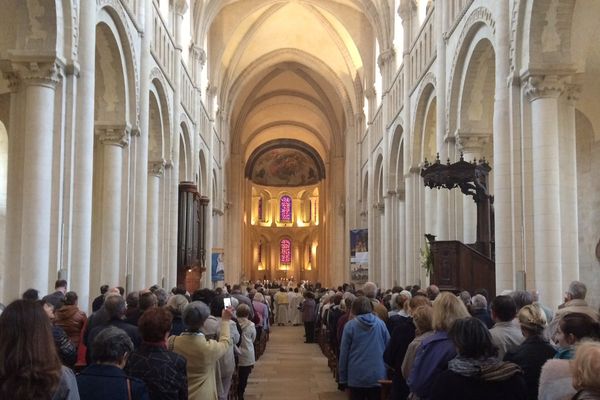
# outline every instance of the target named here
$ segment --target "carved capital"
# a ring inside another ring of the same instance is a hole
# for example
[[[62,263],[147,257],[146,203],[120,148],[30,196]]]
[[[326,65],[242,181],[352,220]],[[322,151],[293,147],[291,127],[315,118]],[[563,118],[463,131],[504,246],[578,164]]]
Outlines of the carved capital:
[[[173,161],[171,160],[166,160],[164,165],[165,169],[172,169],[173,167]]]
[[[369,99],[370,99],[376,96],[376,90],[374,86],[370,86],[372,87],[367,88],[364,93],[366,98]]]
[[[181,16],[182,16],[186,13],[189,8],[188,0],[175,0],[174,3],[174,9],[177,14]]]
[[[393,47],[390,48],[384,51],[379,54],[377,62],[380,69],[382,69],[387,63],[395,58],[395,51]]]
[[[21,83],[21,81],[17,72],[13,71],[5,71],[4,73],[3,71],[3,76],[8,82],[8,88],[11,93],[14,93],[18,91]]]
[[[530,102],[534,101],[541,98],[557,98],[565,89],[565,77],[554,75],[533,75],[526,78],[525,87],[525,92]]]
[[[204,66],[206,62],[206,53],[204,49],[194,44],[193,43],[190,47],[190,53],[193,59],[200,63],[201,66]]]
[[[480,155],[485,147],[489,141],[491,134],[487,133],[457,132],[457,139],[458,149],[464,153],[468,153],[478,155]]]
[[[130,128],[124,125],[97,125],[95,128],[95,133],[99,138],[99,139],[102,144],[123,147],[127,146],[129,142]]]
[[[579,100],[579,96],[582,90],[581,85],[577,84],[570,83],[565,85],[565,94],[566,98],[569,103],[574,104]]]
[[[160,160],[158,161],[150,161],[148,164],[148,169],[149,175],[160,177],[164,174],[165,167],[166,165],[166,161],[164,160]]]
[[[385,205],[384,202],[377,202],[373,204],[373,209],[379,211],[382,215],[385,209]]]
[[[134,126],[136,127],[131,128],[130,132],[130,136],[135,137],[140,137],[141,135],[141,130],[139,126]]]
[[[215,96],[217,92],[217,86],[213,85],[214,84],[209,83],[206,90],[207,95],[211,96]]]
[[[21,84],[26,85],[45,86],[54,89],[62,76],[62,67],[54,60],[49,61],[10,61],[2,65],[3,75],[9,82],[9,88],[12,92],[18,90]]]

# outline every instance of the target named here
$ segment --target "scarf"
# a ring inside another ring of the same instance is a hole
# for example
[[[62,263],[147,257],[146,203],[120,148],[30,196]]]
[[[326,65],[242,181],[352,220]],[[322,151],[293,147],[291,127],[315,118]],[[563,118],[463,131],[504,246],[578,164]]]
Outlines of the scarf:
[[[490,357],[482,359],[474,359],[457,356],[448,363],[448,369],[462,376],[476,378],[491,382],[496,382],[503,381],[508,379],[517,373],[522,373],[521,368],[517,365],[513,363],[500,361],[497,357]]]
[[[595,400],[600,399],[600,392],[587,390],[588,389],[584,389],[579,391],[578,391],[572,399],[575,400]]]

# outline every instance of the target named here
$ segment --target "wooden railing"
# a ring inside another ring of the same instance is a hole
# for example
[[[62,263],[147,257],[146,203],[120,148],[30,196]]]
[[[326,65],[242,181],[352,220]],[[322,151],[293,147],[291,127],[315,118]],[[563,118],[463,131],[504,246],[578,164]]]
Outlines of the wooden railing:
[[[484,288],[488,291],[489,298],[495,297],[495,261],[481,253],[475,249],[475,245],[471,246],[458,241],[434,241],[430,243],[433,259],[433,271],[431,275],[431,283],[436,285],[442,290],[448,290],[456,292],[466,290],[472,293],[477,289]]]

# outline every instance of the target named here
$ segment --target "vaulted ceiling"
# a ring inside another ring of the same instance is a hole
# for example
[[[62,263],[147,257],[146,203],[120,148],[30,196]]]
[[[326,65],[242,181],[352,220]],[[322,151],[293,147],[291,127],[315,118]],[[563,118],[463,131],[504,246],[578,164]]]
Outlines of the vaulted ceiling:
[[[210,85],[216,88],[218,106],[228,114],[231,131],[231,151],[242,155],[245,161],[259,145],[274,139],[283,138],[302,140],[316,150],[325,162],[332,157],[344,155],[345,134],[349,121],[363,109],[363,86],[373,80],[376,36],[386,36],[373,30],[378,18],[376,0],[259,0],[225,1],[205,1],[202,13],[198,18],[198,40],[207,40],[208,77]]]

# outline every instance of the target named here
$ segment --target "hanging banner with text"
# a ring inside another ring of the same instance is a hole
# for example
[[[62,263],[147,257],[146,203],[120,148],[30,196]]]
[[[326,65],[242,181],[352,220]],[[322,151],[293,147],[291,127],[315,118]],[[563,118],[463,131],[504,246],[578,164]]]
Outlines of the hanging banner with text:
[[[350,231],[350,271],[351,281],[355,283],[363,283],[367,282],[369,277],[368,262],[368,229],[357,229]]]

